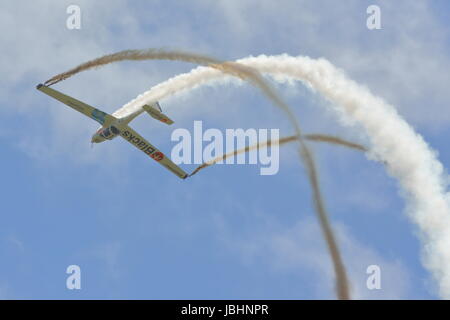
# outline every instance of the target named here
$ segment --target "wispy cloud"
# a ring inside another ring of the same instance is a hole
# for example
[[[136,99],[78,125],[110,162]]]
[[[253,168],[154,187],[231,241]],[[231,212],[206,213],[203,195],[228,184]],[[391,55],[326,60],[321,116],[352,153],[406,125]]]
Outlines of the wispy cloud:
[[[237,256],[242,263],[252,268],[263,268],[268,267],[275,273],[281,275],[289,274],[293,277],[301,277],[307,275],[314,286],[315,298],[325,298],[332,299],[334,280],[332,265],[326,250],[319,227],[311,218],[302,219],[290,227],[283,227],[272,218],[265,216],[266,222],[263,227],[259,226],[257,230],[238,235],[231,230],[224,217],[216,216],[216,225],[219,231],[218,235],[228,250]],[[415,297],[410,291],[411,286],[408,268],[399,260],[395,258],[388,258],[356,239],[344,225],[338,223],[337,234],[349,275],[351,286],[352,297],[356,299],[403,299]],[[378,265],[381,270],[381,290],[369,290],[365,284],[369,275],[366,271],[369,265]],[[299,289],[298,296],[302,297],[303,293]]]

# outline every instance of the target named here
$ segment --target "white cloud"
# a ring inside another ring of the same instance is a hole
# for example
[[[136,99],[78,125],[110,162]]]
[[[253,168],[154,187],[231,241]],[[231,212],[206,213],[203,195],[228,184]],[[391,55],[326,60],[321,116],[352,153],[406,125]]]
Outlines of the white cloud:
[[[397,105],[406,118],[429,128],[441,127],[450,123],[450,114],[446,112],[450,96],[446,86],[450,81],[450,75],[442,70],[450,69],[450,58],[448,54],[448,31],[435,16],[430,7],[430,2],[408,1],[384,1],[379,3],[382,15],[382,29],[370,31],[366,26],[366,8],[374,1],[346,1],[345,6],[336,6],[334,1],[324,0],[320,1],[220,1],[221,14],[228,22],[228,32],[236,35],[237,41],[246,53],[282,53],[286,51],[292,55],[310,55],[314,57],[324,57],[343,69],[359,82],[367,84],[374,92],[393,104]],[[257,47],[261,48],[259,52],[254,52]]]
[[[450,123],[450,115],[447,111],[450,94],[447,88],[450,81],[449,74],[441,71],[450,68],[450,60],[445,47],[445,39],[448,35],[436,20],[426,2],[408,1],[382,2],[383,30],[369,32],[365,26],[365,3],[360,1],[347,1],[345,6],[336,6],[334,1],[222,1],[213,5],[209,2],[199,1],[189,5],[196,14],[186,15],[172,10],[130,10],[128,3],[121,1],[109,1],[107,5],[103,3],[83,0],[77,1],[84,16],[81,31],[70,31],[65,28],[66,8],[70,1],[41,1],[30,3],[11,1],[3,3],[0,13],[0,29],[13,31],[0,33],[1,52],[0,67],[1,74],[0,114],[7,116],[17,115],[28,121],[41,121],[32,126],[32,131],[0,129],[0,134],[17,137],[18,145],[31,156],[43,160],[64,156],[71,161],[94,162],[103,157],[102,163],[115,164],[114,159],[123,159],[122,146],[116,143],[100,146],[93,151],[89,151],[89,139],[96,125],[37,92],[33,87],[40,81],[89,59],[110,52],[130,48],[158,47],[168,45],[235,59],[250,54],[289,52],[293,54],[306,54],[325,57],[341,67],[354,78],[365,83],[376,93],[399,107],[405,117],[427,128],[437,128]],[[302,272],[297,269],[317,272],[318,296],[332,296],[332,275],[328,257],[312,222],[301,222],[287,232],[273,231],[265,242],[261,235],[251,235],[250,240],[230,244],[234,249],[241,248],[251,264],[254,257],[267,251],[275,259],[268,261],[274,269]],[[115,65],[99,70],[82,74],[57,88],[107,111],[112,111],[139,93],[179,71],[179,65],[165,64],[140,63]],[[377,252],[358,243],[341,227],[339,234],[346,259],[356,285],[355,292],[358,297],[378,298],[407,297],[408,280],[407,269],[396,260],[381,257]],[[364,277],[361,267],[375,260],[380,262],[388,286],[379,293],[367,293],[362,285]],[[211,103],[210,95],[199,95],[174,101],[203,108]],[[120,248],[108,247],[109,257],[103,257],[113,266]],[[371,196],[363,193],[357,196],[365,199]],[[241,96],[233,97],[232,102],[239,102]],[[165,4],[157,1],[158,9]],[[284,263],[275,264],[278,258]]]
[[[117,46],[124,49],[122,40],[118,40],[116,34],[118,29],[126,38],[128,43],[140,38],[139,45],[148,46],[142,43],[142,39],[148,38],[146,30],[140,28],[124,1],[110,1],[107,5],[88,1],[78,1],[82,16],[82,30],[67,30],[66,25],[66,7],[72,2],[66,1],[56,2],[43,0],[31,3],[13,2],[5,3],[0,14],[0,28],[15,32],[3,32],[0,36],[2,47],[0,63],[1,77],[0,84],[3,88],[0,98],[0,103],[4,106],[0,111],[5,116],[17,115],[31,124],[35,131],[13,130],[2,129],[1,135],[14,135],[16,143],[29,155],[41,160],[47,160],[56,156],[65,156],[68,161],[97,162],[100,156],[107,160],[120,157],[119,146],[101,146],[102,153],[89,151],[90,137],[96,129],[97,125],[35,90],[35,85],[46,80],[52,75],[85,61],[116,50]],[[58,86],[58,89],[108,112],[112,112],[134,95],[169,76],[172,70],[158,69],[156,65],[147,65],[143,63],[138,66],[126,64],[110,66],[99,71],[81,74],[74,79]]]
[[[260,226],[253,231],[240,235],[233,233],[223,217],[216,215],[216,226],[219,230],[218,235],[228,250],[238,256],[243,264],[254,267],[268,266],[273,272],[284,275],[288,274],[293,278],[307,276],[310,283],[314,283],[315,298],[322,299],[334,299],[334,275],[329,255],[317,223],[310,218],[303,219],[291,226],[280,226],[274,219],[264,216],[265,227]],[[409,271],[398,259],[385,257],[353,237],[345,227],[339,224],[335,225],[338,241],[348,273],[351,287],[351,295],[353,299],[405,299],[414,297],[410,291],[411,287]],[[366,286],[367,277],[366,270],[369,265],[378,265],[381,269],[381,290],[369,290]],[[299,288],[298,297],[302,296],[301,288]],[[260,223],[262,217],[258,215]]]
[[[94,124],[51,101],[34,90],[36,83],[91,58],[121,49],[166,46],[172,46],[207,53],[218,53],[219,57],[239,58],[241,55],[288,51],[292,54],[308,54],[325,57],[344,69],[354,78],[369,85],[373,91],[399,107],[406,118],[431,128],[449,123],[450,118],[445,111],[450,97],[446,88],[450,75],[442,71],[450,66],[449,57],[445,55],[445,34],[426,3],[405,1],[385,2],[381,3],[383,30],[369,32],[365,25],[365,2],[348,1],[345,6],[335,6],[331,1],[284,1],[277,3],[270,1],[220,1],[214,5],[200,0],[184,8],[193,12],[193,16],[165,12],[163,2],[153,3],[155,10],[137,10],[122,1],[109,1],[108,5],[87,1],[77,1],[82,11],[82,30],[69,30],[65,27],[67,1],[56,2],[41,0],[31,5],[19,2],[5,2],[0,15],[0,28],[13,31],[0,34],[2,49],[0,66],[3,76],[0,83],[4,89],[0,100],[6,107],[3,112],[18,112],[23,117],[45,121],[43,114],[51,114],[49,131],[41,138],[30,139],[20,135],[23,144],[34,143],[33,149],[44,147],[65,155],[71,150],[78,154],[86,153],[88,145],[87,141],[95,128]],[[136,64],[125,63],[81,74],[68,82],[60,85],[59,89],[108,111],[112,111],[139,93],[171,75],[178,68],[167,62],[162,69],[153,63],[140,62]],[[55,135],[64,131],[65,140],[45,142],[48,134]],[[196,30],[197,24],[205,24],[202,30]],[[176,24],[167,19],[176,15]],[[209,101],[204,101],[195,105],[207,105]],[[22,90],[27,85],[29,90]]]

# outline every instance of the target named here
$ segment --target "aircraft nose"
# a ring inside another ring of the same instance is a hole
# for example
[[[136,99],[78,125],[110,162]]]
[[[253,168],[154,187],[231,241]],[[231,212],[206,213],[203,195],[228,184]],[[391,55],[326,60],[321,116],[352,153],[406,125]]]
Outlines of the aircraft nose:
[[[94,135],[93,137],[92,135],[91,143],[97,143],[101,142],[101,140],[98,136]]]

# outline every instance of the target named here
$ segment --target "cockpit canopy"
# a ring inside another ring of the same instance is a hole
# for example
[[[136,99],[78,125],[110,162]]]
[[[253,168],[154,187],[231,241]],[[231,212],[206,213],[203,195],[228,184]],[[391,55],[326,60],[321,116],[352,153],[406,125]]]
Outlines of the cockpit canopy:
[[[120,135],[120,130],[118,129],[114,126],[111,126],[106,128],[102,128],[96,133],[98,134],[102,137],[106,139],[110,140],[117,136],[119,133]]]

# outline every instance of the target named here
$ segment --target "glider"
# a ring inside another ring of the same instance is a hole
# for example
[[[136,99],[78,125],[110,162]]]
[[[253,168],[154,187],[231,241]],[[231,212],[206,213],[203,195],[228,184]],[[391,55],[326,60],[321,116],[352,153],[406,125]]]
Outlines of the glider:
[[[160,151],[127,125],[141,112],[132,115],[128,117],[120,118],[115,117],[80,101],[42,84],[38,84],[36,88],[40,91],[65,104],[101,124],[101,126],[92,137],[91,143],[100,143],[120,136],[137,148],[175,174],[180,178],[184,179],[189,175],[174,163]],[[141,111],[146,111],[150,116],[160,121],[169,125],[174,122],[162,112],[158,102],[156,102],[151,105],[144,105]]]

